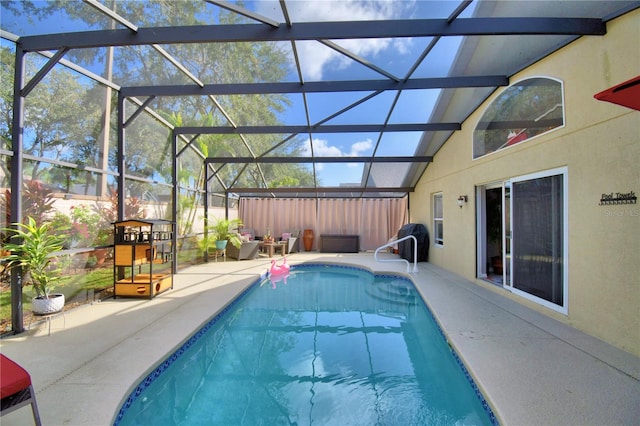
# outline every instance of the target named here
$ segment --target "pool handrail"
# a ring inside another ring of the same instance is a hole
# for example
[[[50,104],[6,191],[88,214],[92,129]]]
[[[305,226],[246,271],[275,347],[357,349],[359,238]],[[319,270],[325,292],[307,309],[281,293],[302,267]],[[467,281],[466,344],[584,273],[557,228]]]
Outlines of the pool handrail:
[[[375,250],[374,257],[376,261],[381,262],[395,262],[399,261],[407,263],[407,273],[418,273],[417,262],[417,241],[416,237],[412,235],[409,235],[404,237],[387,243],[379,247]],[[412,238],[414,242],[414,262],[413,271],[411,269],[409,261],[403,258],[399,259],[378,259],[377,255],[379,251],[385,248],[390,247],[409,238]]]

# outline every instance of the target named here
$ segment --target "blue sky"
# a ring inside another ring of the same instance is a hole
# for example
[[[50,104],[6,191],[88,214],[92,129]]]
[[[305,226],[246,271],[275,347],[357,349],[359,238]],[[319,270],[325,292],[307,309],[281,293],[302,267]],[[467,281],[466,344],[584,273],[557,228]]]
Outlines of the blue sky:
[[[349,20],[428,18],[446,18],[457,6],[459,1],[389,0],[377,1],[287,0],[288,13],[293,22],[308,22]],[[400,78],[404,78],[431,39],[396,39],[339,40],[334,43]],[[318,42],[305,41],[296,43],[305,81],[371,79],[385,79],[382,75]],[[371,155],[380,135],[376,134],[314,134],[313,149],[315,155],[330,156],[356,156]],[[402,93],[389,120],[390,123],[408,122],[415,123],[427,123],[439,90],[415,90]],[[383,122],[395,97],[394,92],[381,94],[338,117],[326,124],[370,124]],[[431,77],[446,76],[460,41],[458,38],[448,38],[440,41],[424,62],[411,77]],[[365,92],[336,94],[311,94],[307,96],[311,124],[315,123],[369,94]],[[8,23],[6,14],[2,13],[2,28],[28,34],[77,30],[77,26],[65,24],[63,19],[53,19],[30,25],[25,14]],[[342,182],[361,182],[362,165],[325,164],[317,167],[318,176],[323,186],[337,186]],[[417,132],[409,134],[389,133],[383,135],[377,155],[412,155],[421,135]],[[279,1],[245,1],[245,8],[280,22],[284,22]],[[286,124],[307,124],[302,95],[291,95],[292,107],[279,117]],[[288,81],[298,81],[294,67]],[[214,11],[219,8],[209,4],[207,8]],[[308,136],[301,135],[302,139],[309,143]],[[471,14],[470,7],[463,16]]]
[[[460,2],[454,1],[360,1],[341,2],[317,0],[312,2],[294,1],[287,2],[289,14],[293,22],[307,22],[337,20],[398,19],[417,18],[446,18]],[[335,41],[335,43],[375,65],[400,78],[404,78],[432,39],[383,39]],[[384,79],[382,75],[317,42],[298,42],[297,47],[305,81],[365,79]],[[313,150],[315,155],[331,156],[372,155],[379,134],[349,134],[314,135]],[[408,122],[417,123],[427,123],[439,90],[415,90],[402,93],[389,120],[390,123]],[[326,124],[367,124],[384,122],[395,96],[395,92],[382,94],[330,121]],[[310,121],[314,124],[369,94],[361,92],[338,94],[308,94]],[[442,39],[429,56],[429,61],[422,64],[414,73],[412,77],[429,77],[446,76],[458,46],[460,38]],[[362,175],[362,165],[325,164],[315,167],[323,186],[337,186],[342,182],[360,182]],[[421,134],[385,133],[375,155],[413,155]],[[270,1],[249,2],[246,7],[279,22],[283,21],[277,2]],[[281,118],[288,124],[305,124],[303,97],[292,97],[293,107]]]

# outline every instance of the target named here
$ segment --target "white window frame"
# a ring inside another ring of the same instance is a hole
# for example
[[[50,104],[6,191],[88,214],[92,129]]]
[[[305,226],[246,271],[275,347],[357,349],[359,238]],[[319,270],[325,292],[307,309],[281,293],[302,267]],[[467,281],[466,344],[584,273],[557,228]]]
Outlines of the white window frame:
[[[433,211],[432,209],[433,223],[434,245],[435,246],[443,247],[444,243],[443,231],[441,236],[438,231],[440,229],[444,230],[444,216],[443,193],[439,192],[432,195],[432,199]],[[437,212],[437,200],[439,200],[440,208],[442,215],[441,217],[438,217]],[[437,225],[440,224],[440,227]]]

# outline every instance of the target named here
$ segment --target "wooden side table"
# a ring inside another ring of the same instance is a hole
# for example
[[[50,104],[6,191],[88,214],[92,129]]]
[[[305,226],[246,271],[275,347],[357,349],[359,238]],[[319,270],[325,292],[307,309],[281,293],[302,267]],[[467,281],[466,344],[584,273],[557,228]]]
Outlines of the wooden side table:
[[[260,244],[260,248],[264,250],[268,255],[269,258],[273,257],[275,250],[278,249],[280,250],[282,256],[286,255],[287,243],[288,242],[279,242],[267,243],[261,242]]]

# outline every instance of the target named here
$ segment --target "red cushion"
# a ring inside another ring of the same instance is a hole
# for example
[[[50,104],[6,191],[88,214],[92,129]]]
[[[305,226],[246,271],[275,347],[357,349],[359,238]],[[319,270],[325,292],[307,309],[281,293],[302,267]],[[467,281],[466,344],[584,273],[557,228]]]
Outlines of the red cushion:
[[[21,367],[19,365],[2,354],[0,354],[0,398],[4,398],[22,390],[28,387],[31,383],[30,375]]]

